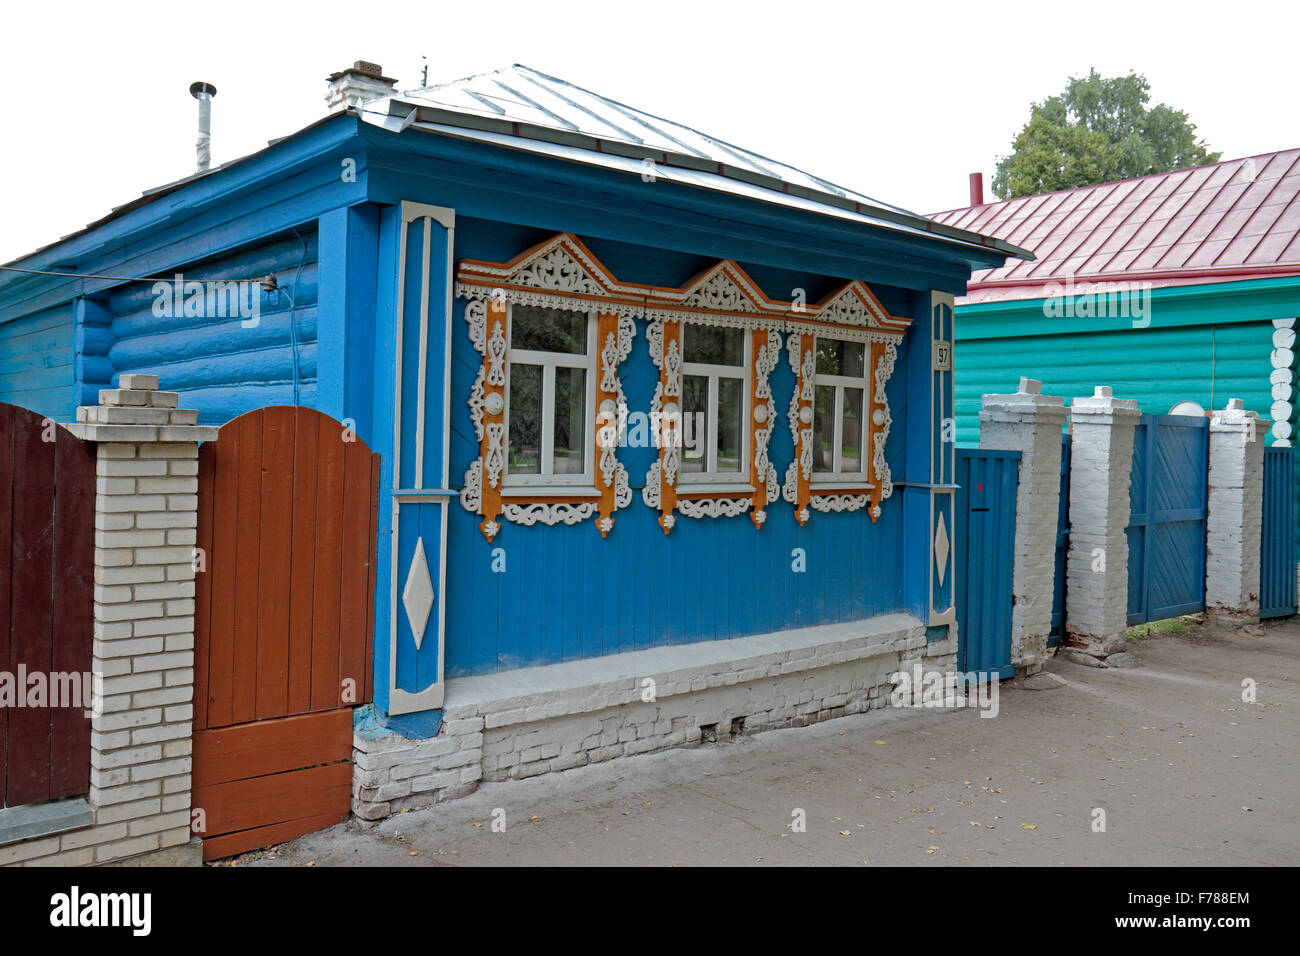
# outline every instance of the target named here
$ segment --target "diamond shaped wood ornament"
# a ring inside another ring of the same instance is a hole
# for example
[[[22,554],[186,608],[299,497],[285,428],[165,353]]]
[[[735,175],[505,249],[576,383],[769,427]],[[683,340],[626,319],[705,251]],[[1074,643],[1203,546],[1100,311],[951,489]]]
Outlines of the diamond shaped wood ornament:
[[[934,542],[934,553],[936,562],[938,578],[938,583],[941,587],[945,580],[950,544],[943,512],[939,513]]]
[[[422,537],[417,543],[402,592],[402,602],[411,628],[417,651],[420,649],[435,597],[427,562]]]

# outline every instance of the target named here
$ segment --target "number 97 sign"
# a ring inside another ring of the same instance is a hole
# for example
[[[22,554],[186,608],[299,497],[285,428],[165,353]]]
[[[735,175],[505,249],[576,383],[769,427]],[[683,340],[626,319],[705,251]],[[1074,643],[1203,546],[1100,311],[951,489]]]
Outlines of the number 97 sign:
[[[933,355],[932,366],[934,371],[952,371],[952,343],[948,341],[936,340],[933,344]]]

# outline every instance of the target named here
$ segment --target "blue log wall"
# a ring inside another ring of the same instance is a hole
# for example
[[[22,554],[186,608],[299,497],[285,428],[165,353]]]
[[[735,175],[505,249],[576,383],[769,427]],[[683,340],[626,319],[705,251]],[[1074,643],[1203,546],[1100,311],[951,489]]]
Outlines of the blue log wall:
[[[113,341],[107,357],[116,373],[144,372],[159,375],[162,389],[182,392],[184,407],[198,409],[202,423],[221,424],[251,409],[273,405],[316,406],[317,358],[317,245],[315,229],[307,227],[227,256],[176,270],[187,280],[245,279],[275,274],[280,291],[259,291],[258,324],[246,328],[239,317],[154,315],[155,294],[150,283],[136,283],[114,292],[108,300]],[[94,401],[87,388],[86,403]]]
[[[22,406],[60,421],[71,420],[74,409],[74,336],[73,305],[69,302],[15,318],[0,324],[0,401]]]

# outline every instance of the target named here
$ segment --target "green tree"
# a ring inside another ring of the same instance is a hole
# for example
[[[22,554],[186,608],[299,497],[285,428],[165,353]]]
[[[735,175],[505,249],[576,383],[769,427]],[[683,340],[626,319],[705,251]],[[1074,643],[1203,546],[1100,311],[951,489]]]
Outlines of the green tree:
[[[1216,162],[1222,154],[1209,151],[1185,113],[1162,103],[1148,109],[1149,85],[1144,76],[1133,73],[1123,77],[1104,78],[1093,68],[1086,78],[1071,77],[1063,93],[1031,105],[1031,117],[1013,142],[1012,153],[999,159],[992,187],[995,197],[1005,199],[1131,178]]]

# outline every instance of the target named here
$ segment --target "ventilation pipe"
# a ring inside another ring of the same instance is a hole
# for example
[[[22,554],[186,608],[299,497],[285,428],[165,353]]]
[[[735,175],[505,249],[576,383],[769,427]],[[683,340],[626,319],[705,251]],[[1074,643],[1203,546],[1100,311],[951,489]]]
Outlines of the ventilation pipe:
[[[982,172],[973,172],[969,174],[969,205],[973,207],[976,206],[981,206],[985,204]]]
[[[211,112],[211,101],[218,91],[214,85],[200,81],[191,84],[189,92],[199,103],[198,137],[196,145],[196,174],[205,172],[210,168],[211,154],[210,148],[211,136],[210,126]]]

